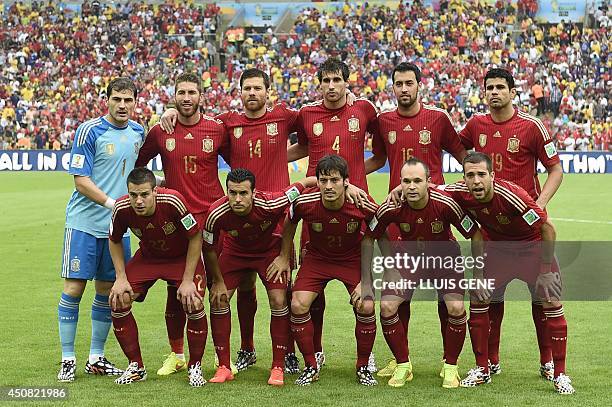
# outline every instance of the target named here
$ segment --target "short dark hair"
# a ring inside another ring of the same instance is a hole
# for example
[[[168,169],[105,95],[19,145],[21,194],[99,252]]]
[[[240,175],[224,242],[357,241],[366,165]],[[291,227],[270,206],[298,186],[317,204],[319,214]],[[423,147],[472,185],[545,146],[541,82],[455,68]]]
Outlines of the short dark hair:
[[[234,183],[240,183],[246,181],[250,181],[251,187],[252,192],[255,188],[255,178],[254,174],[250,171],[246,169],[242,168],[235,168],[230,171],[227,176],[226,181],[226,186],[227,188],[230,181]]]
[[[343,62],[337,59],[333,58],[328,58],[324,63],[320,65],[318,70],[317,75],[319,82],[322,82],[323,74],[326,73],[337,73],[339,72],[342,76],[344,81],[347,81],[350,74],[348,66]]]
[[[392,73],[392,80],[395,81],[395,76],[396,72],[406,72],[410,71],[414,72],[417,83],[421,83],[421,72],[419,68],[414,64],[409,62],[403,62],[401,63],[395,67]]]
[[[414,166],[420,164],[423,166],[425,170],[426,176],[428,179],[430,176],[430,170],[427,164],[421,160],[414,157],[410,158],[404,162],[403,166]]]
[[[175,80],[174,87],[175,85],[175,92],[179,84],[184,82],[193,83],[197,85],[197,89],[200,94],[202,90],[201,87],[201,81],[197,74],[192,72],[184,72],[177,76]]]
[[[480,163],[485,162],[489,173],[492,172],[492,161],[489,155],[482,152],[470,151],[465,157],[462,162],[464,175],[465,173],[465,164],[467,163],[476,164]]]
[[[119,77],[112,80],[108,85],[106,90],[106,94],[109,99],[113,90],[120,92],[126,90],[132,90],[135,100],[138,92],[136,86],[133,81],[129,78],[125,77]]]
[[[270,84],[270,79],[268,74],[260,69],[254,68],[250,68],[243,71],[240,77],[239,83],[241,88],[242,88],[244,80],[250,78],[254,78],[259,77],[263,79],[265,88],[269,90]]]
[[[332,171],[338,171],[338,172],[344,180],[349,177],[348,170],[348,165],[345,159],[337,155],[330,155],[323,156],[318,162],[315,171],[317,179],[322,175],[330,175]]]
[[[153,189],[156,185],[156,179],[154,173],[146,167],[135,167],[129,174],[127,178],[127,184],[131,183],[135,185],[140,185],[145,183],[149,183]]]
[[[501,78],[506,80],[509,89],[515,88],[515,84],[514,79],[512,75],[508,70],[501,68],[491,68],[486,74],[484,80],[484,84],[486,88],[486,83],[488,79],[497,78]]]

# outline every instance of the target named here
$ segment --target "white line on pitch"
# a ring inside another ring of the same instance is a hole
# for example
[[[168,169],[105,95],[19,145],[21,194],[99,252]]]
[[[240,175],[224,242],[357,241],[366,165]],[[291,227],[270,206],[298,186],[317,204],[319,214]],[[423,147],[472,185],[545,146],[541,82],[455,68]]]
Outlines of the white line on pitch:
[[[580,223],[603,224],[612,225],[612,221],[607,221],[587,220],[583,219],[565,218],[560,218],[552,217],[549,219],[557,221],[573,222]]]

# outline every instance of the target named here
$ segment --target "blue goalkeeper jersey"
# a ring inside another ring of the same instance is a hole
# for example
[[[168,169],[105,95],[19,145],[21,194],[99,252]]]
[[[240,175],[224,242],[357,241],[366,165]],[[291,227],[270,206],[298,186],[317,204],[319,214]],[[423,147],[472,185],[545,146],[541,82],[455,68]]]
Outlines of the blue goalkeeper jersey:
[[[130,120],[125,128],[119,128],[114,126],[103,117],[98,117],[81,124],[76,131],[70,158],[69,174],[90,177],[94,184],[111,198],[116,199],[127,194],[126,180],[129,173],[134,167],[139,151],[145,139],[144,128],[139,124]],[[66,227],[86,232],[98,238],[108,238],[109,228],[111,217],[111,211],[104,207],[90,200],[75,189],[68,203],[66,211]]]

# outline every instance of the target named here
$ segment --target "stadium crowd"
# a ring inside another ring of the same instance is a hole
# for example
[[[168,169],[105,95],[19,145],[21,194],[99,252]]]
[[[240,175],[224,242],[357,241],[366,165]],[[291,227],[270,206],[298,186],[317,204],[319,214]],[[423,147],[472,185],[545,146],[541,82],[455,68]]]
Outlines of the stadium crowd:
[[[106,5],[92,11],[92,5],[84,6],[80,15],[73,15],[53,3],[24,5],[17,3],[4,15],[0,41],[3,45],[0,54],[0,148],[68,148],[77,123],[104,110],[103,89],[111,77],[126,73],[133,77],[141,90],[136,111],[137,119],[146,126],[156,122],[173,92],[172,83],[175,65],[198,71],[202,76],[206,90],[206,113],[213,114],[240,107],[237,78],[243,69],[253,66],[269,71],[273,81],[272,101],[283,100],[294,108],[317,98],[316,67],[329,56],[339,56],[351,66],[351,89],[355,94],[369,98],[382,112],[394,106],[390,78],[393,67],[406,58],[423,67],[423,101],[447,109],[459,129],[474,113],[486,110],[482,95],[482,78],[489,65],[502,65],[511,69],[517,81],[516,105],[539,115],[556,136],[558,148],[570,150],[608,149],[612,138],[611,104],[609,98],[611,87],[607,17],[610,12],[604,5],[592,11],[592,27],[569,23],[541,24],[534,21],[538,3],[534,0],[520,0],[514,4],[506,0],[499,0],[493,6],[484,1],[441,0],[439,12],[423,6],[416,0],[409,5],[402,1],[397,10],[379,6],[347,2],[333,13],[309,8],[298,14],[290,33],[274,35],[271,28],[262,33],[248,29],[245,36],[226,36],[217,51],[214,40],[205,38],[203,33],[216,31],[219,8],[211,4],[202,10],[193,5],[149,5],[142,3],[112,6]],[[203,40],[197,43],[186,41],[191,33]],[[220,75],[217,57],[223,62],[224,75]]]

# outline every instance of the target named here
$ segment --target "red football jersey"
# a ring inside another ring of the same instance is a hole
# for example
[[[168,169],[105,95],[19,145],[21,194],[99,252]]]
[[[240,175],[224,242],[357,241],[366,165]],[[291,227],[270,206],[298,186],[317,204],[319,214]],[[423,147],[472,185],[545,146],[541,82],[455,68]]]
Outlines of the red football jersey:
[[[252,209],[248,215],[242,216],[236,215],[231,209],[228,198],[224,197],[216,201],[211,207],[207,216],[203,233],[205,243],[212,246],[216,245],[221,231],[227,232],[223,241],[223,252],[236,254],[245,257],[259,257],[268,255],[269,250],[277,244],[282,236],[282,225],[279,225],[279,221],[284,215],[289,204],[298,198],[303,189],[302,184],[297,183],[285,188],[283,192],[263,192],[255,191]]]
[[[397,109],[379,114],[376,129],[373,135],[373,151],[375,155],[383,153],[387,156],[390,168],[389,191],[400,184],[401,177],[400,172],[405,161],[412,157],[418,158],[427,164],[430,170],[431,179],[433,184],[444,184],[442,165],[443,149],[458,159],[459,155],[464,149],[451,121],[449,114],[444,110],[433,106],[421,105],[419,112],[414,116],[409,117],[400,115]]]
[[[130,204],[130,200],[128,195],[122,197],[117,200],[113,210],[109,236],[110,240],[117,243],[121,241],[128,228],[140,239],[139,247],[144,258],[168,259],[186,255],[188,247],[188,239],[199,232],[200,228],[185,202],[184,197],[177,191],[170,189],[158,187],[157,192],[155,212],[150,216],[140,216],[136,214]]]
[[[547,221],[547,215],[535,202],[524,189],[511,182],[503,180],[494,180],[494,193],[493,198],[490,202],[484,203],[479,202],[471,195],[463,180],[443,187],[462,208],[469,211],[481,226],[486,239],[494,241],[538,241],[542,240],[540,228]]]
[[[230,151],[229,159],[231,168],[244,168],[250,170],[255,176],[257,189],[264,191],[281,191],[290,184],[287,161],[287,147],[288,135],[296,131],[296,123],[298,115],[298,111],[287,107],[283,104],[278,104],[271,108],[268,108],[262,117],[255,119],[248,118],[243,112],[232,111],[221,114],[215,117],[223,121],[227,129],[229,137]]]
[[[362,209],[346,201],[340,210],[330,210],[325,208],[321,199],[321,191],[317,188],[309,188],[295,201],[290,210],[289,217],[291,221],[296,224],[302,219],[303,227],[308,227],[309,240],[304,247],[308,254],[330,262],[341,262],[359,259],[361,254],[361,241],[365,233],[368,233],[370,223],[373,219],[378,206],[370,196]]]
[[[195,214],[204,214],[212,203],[223,196],[224,192],[218,177],[218,158],[220,154],[224,155],[228,147],[228,137],[224,124],[219,120],[203,115],[197,124],[188,127],[177,122],[174,133],[168,134],[157,124],[150,130],[140,151],[136,166],[144,166],[157,155],[161,156],[166,186],[180,192],[184,195]]]
[[[478,228],[471,216],[465,213],[456,201],[449,194],[429,187],[429,201],[423,209],[412,209],[406,201],[399,208],[384,202],[376,213],[376,222],[373,233],[377,238],[383,235],[388,225],[395,224],[399,227],[402,241],[444,241],[455,240],[450,227],[451,223],[467,239],[471,238]]]
[[[554,141],[543,124],[539,119],[515,109],[515,113],[510,120],[499,123],[494,122],[490,114],[475,114],[468,122],[459,135],[467,150],[473,148],[477,151],[483,152],[491,156],[495,173],[497,178],[511,181],[526,190],[533,199],[537,199],[541,191],[537,175],[537,160],[541,161],[544,166],[548,168],[560,162],[555,146]]]
[[[373,133],[377,114],[375,106],[366,99],[357,99],[351,107],[347,103],[340,109],[329,109],[324,106],[323,101],[319,101],[305,105],[300,109],[298,117],[298,143],[302,145],[308,145],[309,164],[306,176],[314,176],[316,167],[319,159],[328,154],[335,154],[344,158],[348,164],[350,183],[366,191],[368,190],[365,171],[364,158],[364,146],[366,138],[366,131]]]

